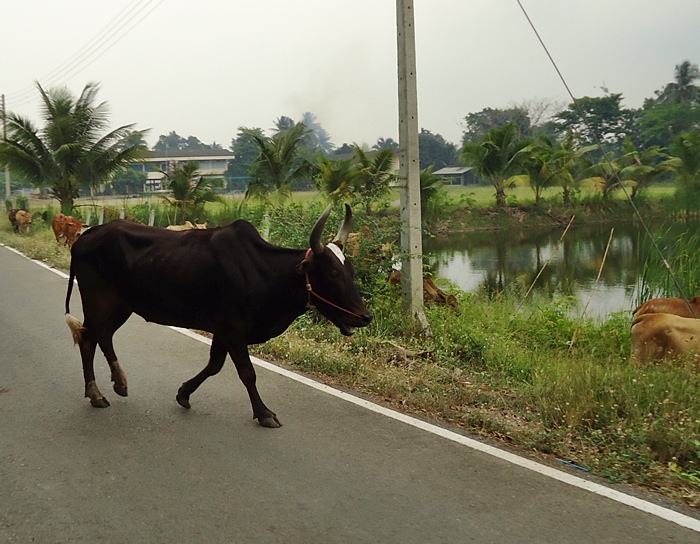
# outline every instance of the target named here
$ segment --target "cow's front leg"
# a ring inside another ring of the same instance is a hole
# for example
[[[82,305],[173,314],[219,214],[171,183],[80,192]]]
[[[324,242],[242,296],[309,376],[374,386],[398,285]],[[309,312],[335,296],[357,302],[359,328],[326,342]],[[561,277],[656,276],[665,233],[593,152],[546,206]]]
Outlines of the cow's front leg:
[[[227,353],[225,346],[216,335],[213,336],[210,352],[210,358],[206,367],[193,378],[183,383],[179,389],[176,398],[177,402],[183,407],[187,409],[191,407],[189,400],[190,396],[207,378],[216,374],[220,371],[225,361]]]
[[[246,345],[237,344],[229,347],[229,352],[235,364],[239,376],[248,392],[253,410],[254,416],[262,426],[270,428],[277,428],[282,426],[275,413],[265,406],[256,388],[256,377],[255,370],[250,359],[248,349]]]

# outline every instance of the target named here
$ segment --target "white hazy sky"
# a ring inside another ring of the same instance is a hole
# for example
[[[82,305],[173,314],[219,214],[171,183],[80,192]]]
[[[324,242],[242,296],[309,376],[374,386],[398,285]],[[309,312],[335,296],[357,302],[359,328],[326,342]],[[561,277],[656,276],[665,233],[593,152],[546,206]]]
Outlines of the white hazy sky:
[[[47,89],[64,84],[77,96],[88,81],[100,83],[99,99],[109,102],[113,127],[134,122],[138,129],[150,129],[147,139],[152,146],[160,135],[172,131],[229,147],[240,126],[269,129],[282,114],[299,121],[304,111],[314,113],[337,147],[345,143],[374,144],[379,137],[398,139],[396,2],[392,0],[119,0],[6,0],[2,6],[0,92],[6,95],[7,109],[40,123],[35,80]],[[487,107],[505,108],[525,100],[549,99],[570,103],[566,91],[515,0],[415,0],[419,125],[457,144],[461,138],[463,117]],[[521,0],[575,96],[602,96],[601,86],[624,95],[626,107],[640,107],[644,100],[673,79],[675,65],[685,60],[700,64],[700,0]]]

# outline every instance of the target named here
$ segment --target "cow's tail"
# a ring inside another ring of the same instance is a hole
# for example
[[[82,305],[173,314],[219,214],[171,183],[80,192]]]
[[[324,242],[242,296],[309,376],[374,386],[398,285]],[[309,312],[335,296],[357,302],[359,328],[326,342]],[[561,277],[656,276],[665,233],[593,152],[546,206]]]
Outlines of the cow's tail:
[[[82,323],[76,318],[70,314],[70,310],[69,308],[71,295],[73,288],[75,275],[73,267],[73,262],[71,262],[69,280],[65,304],[65,316],[66,322],[71,332],[75,344],[79,346],[83,334],[86,330]]]

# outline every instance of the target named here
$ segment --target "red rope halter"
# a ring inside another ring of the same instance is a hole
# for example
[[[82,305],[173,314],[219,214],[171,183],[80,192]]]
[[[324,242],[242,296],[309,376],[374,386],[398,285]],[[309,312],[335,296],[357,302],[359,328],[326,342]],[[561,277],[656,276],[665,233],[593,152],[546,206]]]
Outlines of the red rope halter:
[[[305,273],[306,277],[306,287],[309,295],[308,300],[308,306],[313,306],[312,295],[327,304],[337,309],[359,318],[362,319],[362,316],[351,311],[347,309],[341,307],[326,299],[314,291],[311,285],[309,277],[308,271]],[[305,258],[308,259],[312,253],[312,249],[308,248]]]

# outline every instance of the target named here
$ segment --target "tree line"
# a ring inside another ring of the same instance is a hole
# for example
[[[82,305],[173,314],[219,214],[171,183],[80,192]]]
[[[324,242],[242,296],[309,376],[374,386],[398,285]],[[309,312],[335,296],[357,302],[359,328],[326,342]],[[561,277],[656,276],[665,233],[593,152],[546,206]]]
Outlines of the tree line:
[[[572,192],[584,187],[597,188],[606,197],[618,188],[629,188],[632,198],[655,181],[676,175],[683,198],[700,202],[700,88],[695,83],[700,77],[698,66],[686,61],[676,66],[674,81],[663,87],[638,110],[624,109],[622,94],[606,90],[603,97],[582,97],[564,108],[551,101],[531,101],[506,109],[489,108],[465,116],[461,147],[447,141],[441,136],[423,128],[419,135],[423,195],[436,195],[440,182],[432,172],[445,166],[468,165],[484,182],[494,185],[498,207],[506,206],[506,188],[524,183],[532,187],[537,202],[546,187],[561,186],[563,203],[570,204]],[[95,101],[99,86],[90,82],[76,99],[66,88],[46,90],[37,83],[42,102],[43,127],[37,127],[28,119],[13,113],[6,114],[8,136],[0,145],[0,165],[9,165],[13,175],[36,186],[47,187],[65,212],[70,212],[79,191],[104,185],[109,179],[122,190],[139,185],[138,174],[125,167],[144,158],[150,152],[144,139],[145,133],[128,124],[108,132],[107,103]],[[309,111],[298,122],[287,116],[278,117],[269,137],[261,128],[240,127],[229,148],[235,153],[226,173],[228,188],[244,190],[246,197],[281,203],[297,188],[316,188],[332,200],[352,200],[370,211],[372,203],[382,200],[394,178],[397,143],[390,138],[379,138],[371,149],[353,144],[334,147],[328,134]],[[220,183],[202,183],[195,164],[182,171],[166,173],[166,181],[175,192],[174,180],[192,189],[179,191],[184,195],[211,193]],[[222,149],[220,144],[205,144],[192,135],[184,139],[174,131],[159,137],[153,151]],[[176,197],[172,202],[185,213],[186,206]]]

